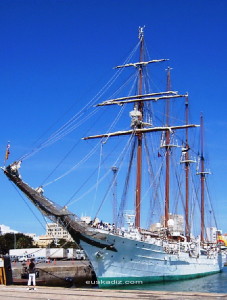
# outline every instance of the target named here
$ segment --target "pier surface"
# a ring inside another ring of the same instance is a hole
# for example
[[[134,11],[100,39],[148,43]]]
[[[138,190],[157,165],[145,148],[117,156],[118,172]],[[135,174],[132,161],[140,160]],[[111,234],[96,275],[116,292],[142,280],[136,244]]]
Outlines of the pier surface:
[[[94,300],[109,299],[119,300],[128,299],[181,299],[194,299],[198,300],[203,299],[203,300],[212,299],[227,299],[227,294],[207,293],[201,293],[193,292],[189,293],[183,292],[151,291],[143,290],[116,290],[98,289],[68,288],[50,287],[46,287],[38,286],[36,291],[28,291],[26,286],[17,286],[13,285],[9,286],[0,285],[0,299],[3,300],[13,299],[16,300],[23,299],[34,300],[38,299],[53,300],[78,300],[76,299],[85,300],[90,299]]]

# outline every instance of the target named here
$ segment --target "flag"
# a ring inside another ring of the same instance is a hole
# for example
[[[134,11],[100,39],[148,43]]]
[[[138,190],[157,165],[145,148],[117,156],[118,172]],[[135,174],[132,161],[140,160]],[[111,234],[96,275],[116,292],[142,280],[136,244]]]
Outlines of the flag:
[[[8,160],[9,155],[10,153],[10,149],[9,151],[10,147],[10,143],[8,143],[6,149],[5,157],[5,161]]]

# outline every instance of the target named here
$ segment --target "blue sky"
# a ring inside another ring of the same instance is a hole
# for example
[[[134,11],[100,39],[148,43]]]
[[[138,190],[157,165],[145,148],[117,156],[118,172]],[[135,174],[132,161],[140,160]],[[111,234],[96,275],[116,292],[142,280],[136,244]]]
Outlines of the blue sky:
[[[227,4],[226,0],[202,0],[198,1],[162,0],[116,0],[78,1],[42,0],[12,1],[2,0],[0,4],[0,82],[1,114],[0,122],[1,128],[0,150],[3,166],[5,149],[8,141],[12,142],[9,162],[12,162],[31,150],[37,141],[51,133],[84,106],[113,74],[113,67],[122,63],[137,42],[138,27],[145,25],[146,42],[153,58],[169,58],[173,67],[172,82],[175,90],[190,92],[191,110],[195,111],[195,119],[199,120],[199,113],[203,112],[206,126],[205,141],[209,149],[207,155],[212,174],[209,179],[212,189],[212,197],[216,207],[216,213],[221,228],[227,233],[225,182],[227,164],[226,153],[227,106],[225,96],[227,88],[226,79],[227,53],[227,20],[226,16]],[[44,233],[45,222],[39,214],[21,198],[10,182],[1,174],[0,183],[1,199],[0,222],[18,231]],[[35,186],[38,186],[66,153],[66,150],[56,151],[53,146],[46,150],[25,161],[22,169],[23,178]],[[49,194],[58,200],[63,197],[68,200],[74,189],[63,192],[59,187],[50,187]],[[68,148],[73,146],[74,135],[69,135],[66,140]],[[82,203],[83,211],[87,214],[86,203]],[[76,179],[70,179],[75,186]]]

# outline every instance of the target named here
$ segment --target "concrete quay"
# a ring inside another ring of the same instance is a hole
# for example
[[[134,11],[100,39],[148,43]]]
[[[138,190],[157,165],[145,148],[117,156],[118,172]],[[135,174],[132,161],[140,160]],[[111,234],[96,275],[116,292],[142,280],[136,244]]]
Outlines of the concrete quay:
[[[42,299],[43,300],[85,300],[90,299],[94,300],[109,299],[120,300],[127,299],[131,300],[136,299],[153,299],[157,300],[162,299],[169,299],[173,300],[178,299],[186,300],[191,299],[200,300],[223,299],[227,299],[227,294],[210,293],[184,292],[151,291],[143,290],[122,290],[98,289],[71,288],[49,287],[38,286],[36,290],[28,291],[26,286],[15,286],[17,285],[6,286],[0,285],[0,300],[7,300],[12,299],[17,300],[21,299],[36,300]]]
[[[37,278],[37,284],[39,285],[65,287],[73,286],[74,283],[77,286],[84,286],[86,281],[91,281],[93,277],[92,270],[90,266],[89,261],[85,260],[81,261],[57,261],[50,263],[44,263],[36,264],[36,268],[40,275]],[[27,263],[23,264],[18,262],[10,264],[12,268],[13,284],[26,284],[27,279],[21,279],[21,275],[24,271],[24,267],[28,267]],[[71,281],[66,282],[66,278],[70,279]]]

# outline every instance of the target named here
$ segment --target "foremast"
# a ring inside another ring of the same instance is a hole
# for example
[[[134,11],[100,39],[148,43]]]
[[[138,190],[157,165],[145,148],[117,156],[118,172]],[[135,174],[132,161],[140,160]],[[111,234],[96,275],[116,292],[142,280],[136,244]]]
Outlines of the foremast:
[[[137,165],[136,182],[136,190],[135,209],[135,224],[136,228],[140,228],[141,202],[141,197],[142,175],[142,133],[137,134],[137,162],[136,167]],[[140,102],[136,102],[134,106],[134,110],[137,110],[140,114],[139,119],[139,123],[135,124],[137,129],[142,127],[143,113],[143,108],[144,106],[143,101],[138,101]],[[144,36],[143,27],[140,27],[139,31],[140,47],[140,62],[144,61]],[[143,64],[139,65],[139,73],[138,90],[138,94],[142,95],[143,91]]]
[[[165,134],[165,147],[166,151],[165,156],[166,161],[165,180],[165,214],[164,225],[166,229],[168,227],[169,213],[169,200],[170,194],[169,196],[170,190],[170,157],[171,153],[170,142],[170,131],[166,131]],[[166,113],[165,111],[166,117],[166,126],[170,126],[169,116],[170,114],[170,101],[168,98],[166,101]],[[170,91],[171,89],[171,82],[170,73],[171,69],[172,68],[168,67],[167,72],[167,91]]]

